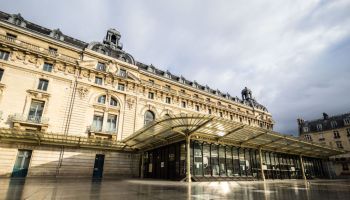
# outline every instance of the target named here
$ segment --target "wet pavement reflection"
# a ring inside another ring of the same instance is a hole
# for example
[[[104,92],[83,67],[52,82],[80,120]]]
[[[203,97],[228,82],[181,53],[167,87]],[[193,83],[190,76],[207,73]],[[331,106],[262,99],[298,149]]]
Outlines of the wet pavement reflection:
[[[190,184],[182,182],[151,180],[144,179],[118,180],[109,179],[99,180],[84,179],[80,178],[72,179],[65,178],[65,179],[30,178],[24,179],[6,179],[2,178],[0,181],[0,199],[31,199],[35,200],[40,199],[125,199],[150,199],[154,200],[159,199],[196,199],[200,200],[219,199],[276,199],[280,200],[297,199],[315,199],[319,200],[326,199],[330,199],[334,200],[341,199],[350,199],[350,180],[312,180],[307,182],[300,180],[272,181],[243,181],[221,182],[195,182]]]

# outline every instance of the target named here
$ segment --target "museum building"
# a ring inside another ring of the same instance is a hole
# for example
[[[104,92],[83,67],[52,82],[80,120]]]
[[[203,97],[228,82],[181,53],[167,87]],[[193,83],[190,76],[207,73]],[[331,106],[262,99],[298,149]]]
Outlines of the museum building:
[[[114,29],[109,29],[103,41],[87,43],[63,34],[59,29],[51,30],[26,20],[19,14],[8,14],[0,11],[0,176],[7,177],[64,177],[68,176],[101,178],[106,177],[135,177],[193,181],[214,180],[249,180],[313,178],[328,178],[333,176],[334,170],[328,158],[345,152],[340,149],[307,141],[273,131],[274,122],[268,110],[253,98],[252,91],[247,88],[242,89],[240,98],[188,79],[140,62],[123,50],[120,33]]]

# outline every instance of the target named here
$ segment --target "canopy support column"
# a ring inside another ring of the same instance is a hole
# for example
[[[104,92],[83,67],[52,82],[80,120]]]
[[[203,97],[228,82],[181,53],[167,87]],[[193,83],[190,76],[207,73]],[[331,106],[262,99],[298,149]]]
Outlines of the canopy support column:
[[[189,182],[190,184],[191,180],[191,174],[190,169],[191,165],[190,160],[190,136],[188,133],[186,136],[186,155],[187,153],[186,160],[186,178],[187,182]]]
[[[307,180],[305,173],[304,164],[303,160],[302,155],[299,155],[300,162],[302,174],[303,179],[306,180]]]
[[[263,167],[263,162],[261,148],[259,148],[259,157],[260,163],[261,177],[263,181],[265,181],[265,177]]]
[[[141,152],[141,164],[140,169],[141,167],[140,172],[140,178],[143,179],[144,177],[144,152]]]

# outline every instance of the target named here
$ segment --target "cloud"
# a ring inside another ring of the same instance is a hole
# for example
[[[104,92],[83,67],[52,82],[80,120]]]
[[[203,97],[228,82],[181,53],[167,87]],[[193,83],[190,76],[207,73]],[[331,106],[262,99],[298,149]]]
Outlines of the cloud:
[[[64,33],[88,42],[93,40],[101,41],[106,29],[114,27],[121,31],[125,50],[129,52],[138,60],[178,74],[220,90],[238,96],[244,86],[250,87],[259,102],[267,106],[276,121],[275,130],[295,135],[297,130],[296,117],[308,119],[319,118],[324,111],[333,114],[349,112],[350,85],[348,78],[350,74],[350,61],[347,55],[350,49],[350,1],[343,0],[335,1],[306,1],[302,0],[272,1],[203,1],[195,0],[163,1],[159,0],[141,1],[79,1],[60,1],[60,5],[53,5],[44,1],[19,1],[17,2],[0,0],[3,10],[12,13],[21,12],[24,17],[39,24],[53,28],[60,28]]]

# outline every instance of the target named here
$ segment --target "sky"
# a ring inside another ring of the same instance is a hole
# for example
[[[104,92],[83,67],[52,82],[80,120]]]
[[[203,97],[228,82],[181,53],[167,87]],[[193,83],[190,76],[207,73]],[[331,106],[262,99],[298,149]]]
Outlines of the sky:
[[[27,20],[51,29],[59,28],[63,33],[86,42],[101,41],[110,27],[121,31],[123,48],[137,60],[146,64],[151,64],[163,70],[168,70],[175,75],[183,75],[185,78],[235,96],[241,96],[241,90],[245,87],[250,88],[258,102],[266,106],[276,123],[274,129],[279,132],[297,135],[297,118],[308,120],[321,118],[323,112],[333,115],[350,112],[350,0],[250,0],[217,0],[213,1],[201,0],[135,0],[131,1],[105,0],[62,0],[58,1],[32,0],[0,0],[1,11],[13,14],[20,13]]]

